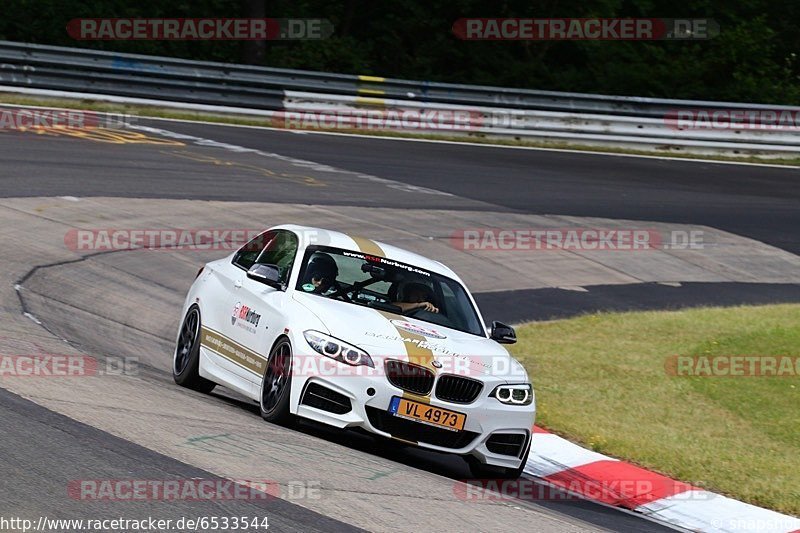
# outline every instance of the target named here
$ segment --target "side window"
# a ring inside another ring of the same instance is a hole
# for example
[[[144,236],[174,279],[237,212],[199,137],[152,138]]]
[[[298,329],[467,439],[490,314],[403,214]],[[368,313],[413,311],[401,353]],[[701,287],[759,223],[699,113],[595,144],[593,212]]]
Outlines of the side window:
[[[245,270],[249,270],[254,263],[265,248],[271,241],[275,239],[277,232],[273,231],[268,231],[261,234],[250,241],[237,252],[232,261],[236,265]]]
[[[298,240],[295,234],[289,231],[277,231],[275,237],[269,241],[261,254],[258,258],[259,263],[273,264],[278,266],[281,274],[281,281],[285,284],[288,280],[291,270],[298,248]]]

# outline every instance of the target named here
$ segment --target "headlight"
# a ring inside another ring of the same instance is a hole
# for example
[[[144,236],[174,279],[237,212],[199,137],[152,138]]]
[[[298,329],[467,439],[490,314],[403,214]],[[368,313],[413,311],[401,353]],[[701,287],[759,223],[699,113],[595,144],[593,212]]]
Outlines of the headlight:
[[[502,403],[510,405],[517,405],[519,406],[530,405],[533,401],[534,396],[531,384],[516,384],[514,385],[501,385],[495,388],[491,395]]]
[[[323,355],[343,363],[353,366],[360,366],[364,365],[374,368],[374,364],[368,353],[354,346],[329,335],[313,330],[308,330],[304,332],[304,336],[309,345],[317,352]]]

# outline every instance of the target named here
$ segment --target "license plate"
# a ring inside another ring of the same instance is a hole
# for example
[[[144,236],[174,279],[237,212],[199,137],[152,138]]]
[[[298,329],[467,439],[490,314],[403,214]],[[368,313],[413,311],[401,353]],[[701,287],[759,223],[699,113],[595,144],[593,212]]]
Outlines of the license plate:
[[[419,402],[409,400],[398,397],[393,397],[388,411],[393,415],[423,423],[439,427],[453,431],[458,431],[463,430],[466,418],[465,414],[443,409]]]

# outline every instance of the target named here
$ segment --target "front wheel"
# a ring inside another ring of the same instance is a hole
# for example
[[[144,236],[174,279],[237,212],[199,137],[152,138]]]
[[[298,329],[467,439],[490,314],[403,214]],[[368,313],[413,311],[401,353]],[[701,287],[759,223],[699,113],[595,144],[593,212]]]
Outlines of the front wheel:
[[[263,378],[260,399],[260,406],[261,416],[267,421],[278,424],[288,424],[292,422],[294,417],[290,414],[289,403],[292,376],[291,369],[292,354],[290,341],[285,338],[280,338],[271,351],[267,363],[267,367]]]
[[[192,305],[187,312],[180,331],[173,362],[173,379],[177,384],[200,392],[207,393],[214,389],[215,383],[200,376],[199,371],[200,345],[201,315],[198,305]]]

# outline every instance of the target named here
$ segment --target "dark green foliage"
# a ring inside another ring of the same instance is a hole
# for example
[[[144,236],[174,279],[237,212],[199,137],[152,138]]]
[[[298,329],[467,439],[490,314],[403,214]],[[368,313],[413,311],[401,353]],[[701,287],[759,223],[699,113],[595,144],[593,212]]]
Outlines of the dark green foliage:
[[[361,2],[353,0],[265,1],[267,17],[328,18],[337,30],[328,41],[267,42],[264,65],[401,78],[554,90],[662,97],[800,104],[800,31],[800,3],[796,0],[690,0],[683,2],[656,0],[521,1],[517,0],[405,0]],[[68,36],[64,27],[70,19],[84,17],[241,17],[253,12],[253,4],[263,0],[202,0],[188,1],[140,0],[132,3],[119,0],[5,0],[0,25],[1,39],[241,63],[246,58],[242,42],[99,41],[79,43]],[[684,42],[479,42],[458,40],[451,32],[453,22],[460,17],[656,17],[675,18],[710,17],[720,24],[720,35],[708,41]]]

